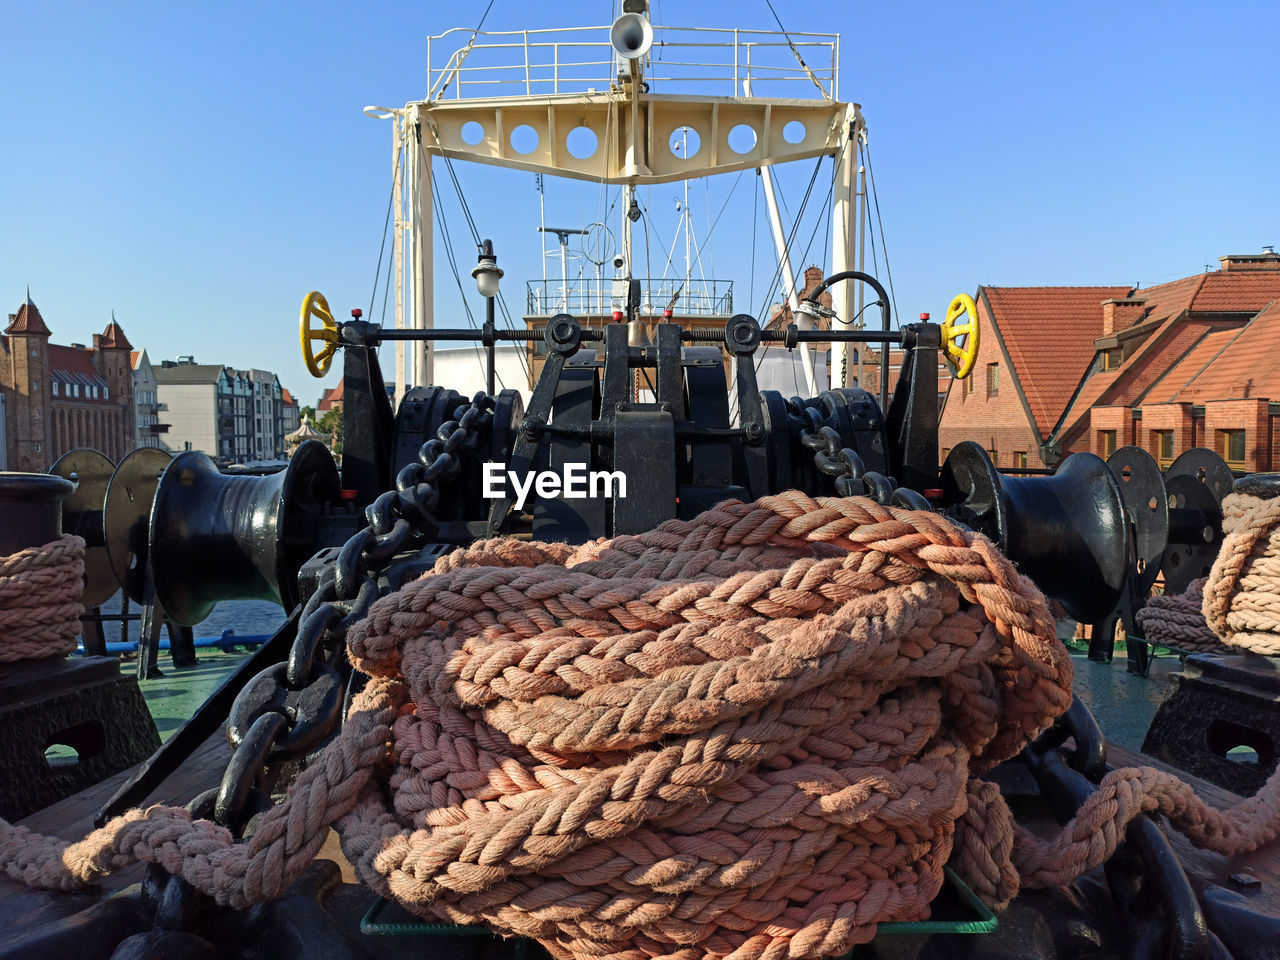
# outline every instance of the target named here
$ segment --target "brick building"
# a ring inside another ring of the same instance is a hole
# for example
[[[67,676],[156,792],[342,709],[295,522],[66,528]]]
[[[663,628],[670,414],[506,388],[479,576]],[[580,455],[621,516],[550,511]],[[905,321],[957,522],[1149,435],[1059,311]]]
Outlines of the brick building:
[[[1126,287],[979,287],[976,298],[982,330],[980,353],[971,379],[951,384],[941,421],[940,444],[942,454],[962,439],[981,441],[1001,468],[1054,466],[1070,453],[1088,449],[1105,458],[1120,445],[1136,444],[1148,450],[1163,467],[1194,445],[1215,448],[1237,472],[1280,470],[1280,365],[1263,361],[1280,349],[1280,257],[1268,248],[1262,254],[1223,256],[1220,269],[1145,289]]]
[[[42,472],[67,451],[81,447],[97,449],[116,463],[136,445],[130,344],[121,326],[112,318],[102,334],[93,335],[92,348],[80,344],[62,345],[50,343],[51,332],[29,294],[0,336],[0,398],[4,413],[4,442],[0,451],[0,469]]]

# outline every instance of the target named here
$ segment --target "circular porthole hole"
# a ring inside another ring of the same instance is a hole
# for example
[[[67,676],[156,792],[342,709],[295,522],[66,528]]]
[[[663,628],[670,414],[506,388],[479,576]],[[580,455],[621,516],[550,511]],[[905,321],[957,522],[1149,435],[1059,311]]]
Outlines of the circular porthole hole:
[[[731,150],[740,155],[747,154],[755,148],[757,141],[756,130],[747,124],[738,124],[729,131],[728,138],[728,143]]]
[[[571,130],[566,137],[566,148],[570,155],[579,160],[587,160],[596,153],[599,143],[597,135],[594,130],[584,126],[580,126]]]
[[[475,146],[483,141],[485,134],[484,127],[479,123],[475,121],[469,121],[464,123],[460,131],[460,136],[464,143],[471,146]]]
[[[538,131],[528,124],[521,124],[513,129],[510,136],[510,144],[513,150],[519,154],[526,155],[533,153],[539,145],[539,136]]]
[[[700,148],[700,136],[694,128],[687,126],[681,126],[674,130],[669,139],[669,147],[673,155],[683,159],[689,159],[696,155]]]

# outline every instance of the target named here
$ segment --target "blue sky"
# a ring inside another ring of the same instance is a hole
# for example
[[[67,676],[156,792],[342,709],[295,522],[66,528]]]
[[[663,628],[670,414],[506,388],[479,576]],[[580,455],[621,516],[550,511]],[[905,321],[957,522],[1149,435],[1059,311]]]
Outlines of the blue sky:
[[[154,361],[187,353],[205,362],[272,368],[302,403],[313,403],[324,385],[305,374],[297,349],[297,307],[306,291],[318,287],[339,312],[369,307],[390,184],[390,125],[363,116],[364,104],[401,105],[426,94],[426,35],[476,21],[484,4],[342,3],[22,3],[0,0],[0,131],[0,308],[13,312],[29,286],[58,342],[87,342],[115,312],[135,346],[145,346]],[[1280,243],[1280,191],[1273,178],[1280,148],[1274,52],[1280,45],[1280,19],[1273,4],[1137,3],[847,4],[833,20],[806,24],[792,4],[775,3],[787,27],[843,33],[842,96],[863,104],[897,302],[902,314],[942,313],[953,294],[979,285],[1154,283],[1198,272],[1221,256]],[[537,197],[531,176],[458,163],[458,174],[481,233],[497,245],[507,299],[518,310],[525,280],[540,277]],[[756,234],[755,304],[750,304],[752,183],[742,182],[712,240],[716,275],[736,280],[739,309],[757,310],[775,263],[763,225]],[[609,2],[533,4],[496,0],[487,30],[607,23]],[[659,2],[653,19],[675,25],[775,27],[765,2]],[[594,220],[599,191],[561,182],[548,188],[548,223]],[[437,251],[437,323],[466,322],[443,252]],[[694,193],[694,215],[703,230],[729,194],[734,175],[724,175]],[[443,196],[460,266],[473,265],[475,254],[451,191]],[[794,212],[813,169],[808,161],[778,173],[783,197]],[[671,241],[674,195],[651,200],[656,228]]]

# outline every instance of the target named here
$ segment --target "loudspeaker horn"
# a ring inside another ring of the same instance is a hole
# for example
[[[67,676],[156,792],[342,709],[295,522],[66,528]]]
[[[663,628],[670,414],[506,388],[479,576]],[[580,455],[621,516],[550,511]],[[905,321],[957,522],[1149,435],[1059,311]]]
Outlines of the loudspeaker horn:
[[[1047,596],[1060,602],[1070,617],[1084,623],[1095,623],[1112,610],[1120,598],[1126,574],[1125,508],[1120,485],[1104,461],[1091,453],[1077,453],[1067,458],[1052,476],[1019,478],[1000,474],[980,444],[967,440],[953,447],[944,464],[941,477],[944,511],[994,541],[1021,572],[1031,578]]]
[[[222,474],[205,454],[195,451],[179,454],[162,475],[151,512],[149,545],[157,600],[169,618],[182,625],[195,625],[209,615],[217,601],[235,599],[266,599],[292,610],[299,600],[297,574],[318,548],[320,515],[340,498],[340,478],[329,450],[319,441],[307,440],[298,447],[285,470],[265,476],[238,476]]]
[[[651,47],[653,39],[653,28],[648,19],[640,13],[623,13],[613,24],[610,30],[610,42],[617,53],[625,59],[634,60],[643,57]]]

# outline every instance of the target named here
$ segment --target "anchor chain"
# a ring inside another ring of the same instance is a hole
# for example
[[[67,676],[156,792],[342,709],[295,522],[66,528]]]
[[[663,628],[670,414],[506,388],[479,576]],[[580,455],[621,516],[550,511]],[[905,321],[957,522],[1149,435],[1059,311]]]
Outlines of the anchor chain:
[[[791,398],[787,402],[787,412],[801,419],[800,443],[813,453],[814,468],[822,475],[831,478],[836,492],[840,497],[867,496],[879,504],[897,506],[909,509],[933,509],[927,500],[918,492],[909,488],[897,486],[894,478],[866,469],[864,461],[856,451],[844,445],[843,439],[837,430],[824,422],[818,408],[804,404],[799,398]]]
[[[349,628],[364,617],[379,594],[378,579],[396,555],[420,548],[440,531],[434,515],[443,485],[459,475],[467,458],[475,455],[493,422],[494,396],[481,392],[453,410],[454,419],[441,424],[435,437],[421,445],[416,460],[399,471],[395,488],[380,495],[365,510],[366,525],[348,539],[306,603],[287,660],[264,669],[243,688],[230,709],[226,732],[234,749],[219,786],[198,795],[187,805],[195,818],[210,819],[242,838],[252,819],[275,804],[269,792],[261,787],[272,768],[306,756],[328,739],[340,722],[345,683],[339,670]],[[148,872],[148,886],[157,904],[156,925],[163,929],[182,929],[192,914],[194,892],[186,881],[152,866]]]

